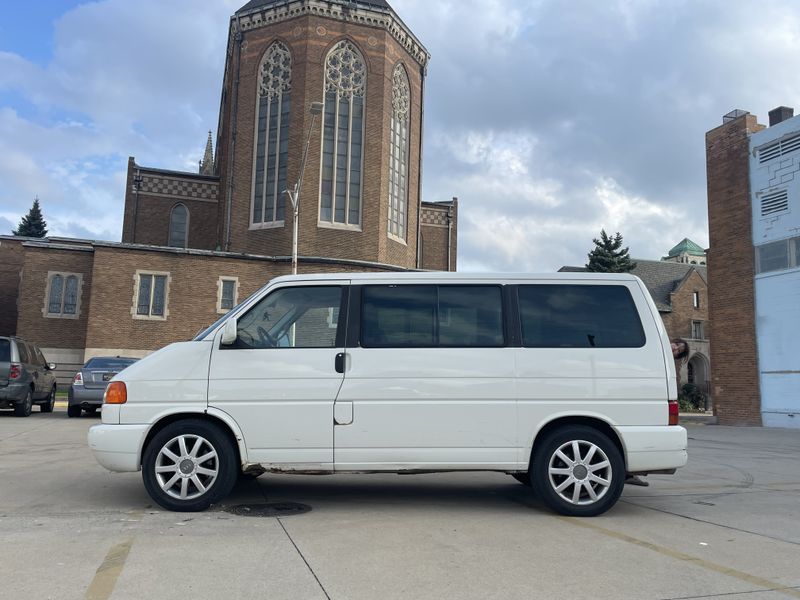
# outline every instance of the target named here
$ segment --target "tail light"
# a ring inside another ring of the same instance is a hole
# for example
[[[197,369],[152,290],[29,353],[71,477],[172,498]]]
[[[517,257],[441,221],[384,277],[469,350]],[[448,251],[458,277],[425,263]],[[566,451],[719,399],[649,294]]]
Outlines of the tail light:
[[[668,425],[672,426],[675,425],[679,425],[679,405],[677,400],[669,400],[669,418]]]
[[[83,381],[82,372],[77,372],[72,381],[72,385],[81,386],[83,385]]]
[[[19,379],[22,375],[22,368],[21,364],[17,363],[11,363],[9,370],[8,379],[12,380]]]
[[[107,388],[104,397],[104,404],[117,404],[119,405],[127,403],[127,391],[125,383],[120,381],[110,382]]]

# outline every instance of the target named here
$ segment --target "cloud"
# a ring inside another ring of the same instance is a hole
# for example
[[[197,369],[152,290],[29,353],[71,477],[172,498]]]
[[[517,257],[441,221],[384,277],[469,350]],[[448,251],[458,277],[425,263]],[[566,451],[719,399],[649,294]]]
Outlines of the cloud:
[[[622,233],[635,258],[658,258],[685,236],[707,245],[704,135],[729,109],[743,108],[764,116],[770,108],[800,98],[800,80],[789,76],[800,68],[800,17],[790,0],[765,0],[757,6],[721,0],[576,0],[568,4],[552,0],[391,0],[392,6],[434,55],[427,76],[423,194],[426,200],[460,199],[459,266],[468,270],[551,271],[565,264],[583,264],[599,229]],[[65,13],[55,24],[52,60],[36,62],[18,54],[0,51],[0,217],[16,223],[37,193],[54,234],[120,239],[126,156],[135,155],[140,163],[164,168],[194,170],[202,154],[207,130],[216,128],[229,17],[244,1],[226,0],[199,5],[195,0],[105,0],[85,3]]]

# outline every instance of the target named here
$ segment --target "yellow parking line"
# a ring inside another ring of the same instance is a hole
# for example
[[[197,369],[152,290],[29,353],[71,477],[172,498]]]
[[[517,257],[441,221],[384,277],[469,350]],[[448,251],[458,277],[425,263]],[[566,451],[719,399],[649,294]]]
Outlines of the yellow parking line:
[[[131,538],[110,549],[103,562],[97,570],[95,575],[85,595],[86,600],[107,600],[110,598],[118,578],[122,571],[132,545],[134,540]]]
[[[678,551],[633,537],[623,533],[611,530],[589,522],[585,519],[564,517],[560,517],[561,520],[576,526],[594,531],[615,539],[627,542],[634,545],[645,548],[674,559],[690,563],[710,571],[732,577],[767,590],[779,592],[800,599],[800,590],[790,588],[772,581],[739,570],[714,563],[701,558],[683,553]]]

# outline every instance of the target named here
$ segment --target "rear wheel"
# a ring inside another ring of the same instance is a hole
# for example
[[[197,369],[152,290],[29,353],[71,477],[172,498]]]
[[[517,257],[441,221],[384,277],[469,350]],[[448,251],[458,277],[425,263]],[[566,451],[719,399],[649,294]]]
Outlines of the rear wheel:
[[[596,516],[605,512],[615,504],[622,492],[625,478],[624,462],[620,451],[608,436],[593,428],[581,425],[572,425],[555,430],[547,435],[536,448],[531,473],[534,487],[541,498],[552,509],[567,516]]]
[[[32,401],[32,393],[29,389],[25,398],[22,403],[16,404],[14,407],[14,412],[15,416],[22,417],[27,417],[31,415],[33,402]]]
[[[52,413],[54,409],[55,404],[56,392],[56,387],[54,386],[51,391],[48,397],[40,406],[40,411],[43,413]]]
[[[82,410],[80,405],[69,405],[67,410],[68,418],[76,418],[81,416]]]
[[[228,495],[235,484],[239,472],[236,450],[228,435],[219,427],[211,423],[196,419],[187,419],[170,424],[154,436],[145,449],[142,466],[142,474],[145,487],[152,498],[160,505],[168,510],[184,512],[202,511]]]

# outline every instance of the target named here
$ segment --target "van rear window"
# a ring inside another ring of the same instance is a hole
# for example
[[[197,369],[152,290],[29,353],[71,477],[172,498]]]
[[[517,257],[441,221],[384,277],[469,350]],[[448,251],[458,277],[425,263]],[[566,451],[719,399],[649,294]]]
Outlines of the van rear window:
[[[0,339],[0,362],[10,362],[10,341],[6,339]]]
[[[528,285],[519,287],[519,301],[524,347],[560,348],[635,348],[645,346],[645,335],[634,302],[627,287],[619,285]]]

